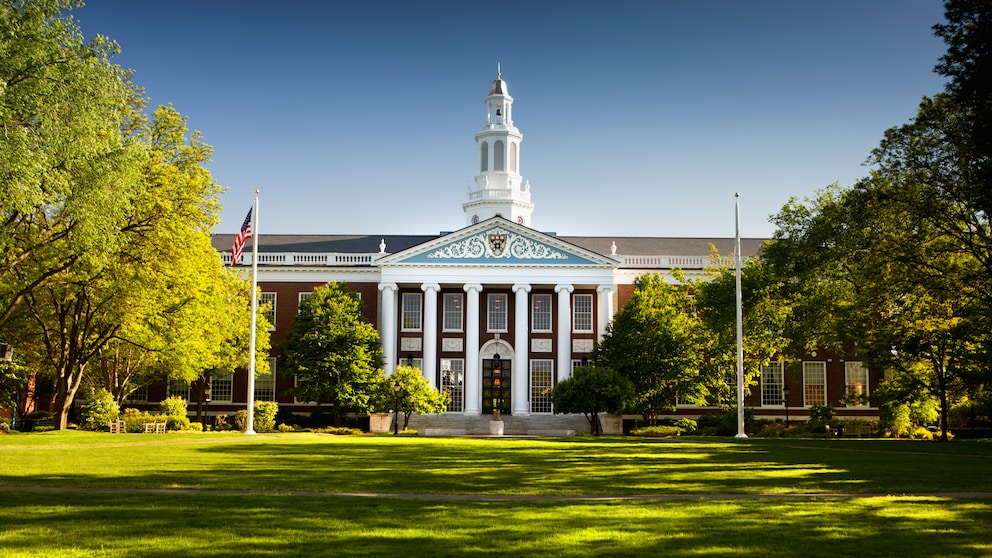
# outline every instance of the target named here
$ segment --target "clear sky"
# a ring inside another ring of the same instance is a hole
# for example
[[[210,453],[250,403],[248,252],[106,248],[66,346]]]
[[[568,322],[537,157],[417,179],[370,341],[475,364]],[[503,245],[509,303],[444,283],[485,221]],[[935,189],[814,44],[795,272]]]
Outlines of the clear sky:
[[[478,168],[474,135],[483,125],[487,93],[499,62],[514,105],[513,120],[524,136],[520,155],[521,175],[531,183],[535,228],[565,235],[727,237],[734,236],[734,192],[740,192],[742,235],[768,237],[774,230],[767,220],[792,197],[804,198],[833,183],[849,185],[869,172],[864,163],[887,129],[910,121],[922,97],[941,92],[944,81],[932,69],[946,48],[930,29],[944,18],[940,0],[709,0],[473,2],[351,1],[92,0],[74,13],[87,37],[100,33],[119,42],[123,51],[114,61],[133,70],[153,106],[172,103],[215,150],[212,175],[225,188],[219,233],[235,233],[251,204],[253,189],[261,189],[260,231],[264,234],[433,234],[465,226],[461,204]]]

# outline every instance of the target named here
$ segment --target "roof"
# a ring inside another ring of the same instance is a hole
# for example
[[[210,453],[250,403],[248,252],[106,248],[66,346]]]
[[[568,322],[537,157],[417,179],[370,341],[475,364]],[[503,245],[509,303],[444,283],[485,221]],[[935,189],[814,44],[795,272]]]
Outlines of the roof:
[[[356,253],[367,254],[380,252],[380,242],[384,242],[386,253],[395,253],[439,238],[444,235],[264,235],[259,235],[260,252],[341,253]],[[735,238],[634,237],[555,236],[558,239],[603,255],[611,255],[612,243],[616,243],[616,253],[622,255],[708,255],[712,244],[722,256],[734,252]],[[220,252],[230,252],[236,234],[217,234],[212,237],[212,245]],[[742,238],[742,253],[746,257],[756,255],[761,245],[769,239],[760,238]]]

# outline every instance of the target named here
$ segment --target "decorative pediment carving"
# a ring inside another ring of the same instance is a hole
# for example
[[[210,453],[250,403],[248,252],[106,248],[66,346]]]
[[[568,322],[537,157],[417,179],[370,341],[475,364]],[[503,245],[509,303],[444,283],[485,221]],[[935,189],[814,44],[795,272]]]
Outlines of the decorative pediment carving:
[[[481,259],[550,260],[569,260],[569,255],[561,251],[554,249],[543,243],[508,230],[496,227],[482,232],[444,246],[428,254],[427,259]]]

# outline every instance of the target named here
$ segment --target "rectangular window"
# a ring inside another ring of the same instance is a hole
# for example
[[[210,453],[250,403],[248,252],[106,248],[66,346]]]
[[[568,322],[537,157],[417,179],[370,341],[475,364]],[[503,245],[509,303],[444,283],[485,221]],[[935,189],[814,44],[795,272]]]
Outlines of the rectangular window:
[[[531,413],[551,413],[553,410],[550,398],[550,393],[553,387],[554,359],[534,359],[530,361],[530,376],[531,384],[530,389],[531,409]]]
[[[270,331],[274,330],[276,325],[276,315],[277,293],[273,292],[261,292],[261,297],[259,300],[259,306],[263,306],[269,304],[268,308],[265,310],[264,315],[270,324]]]
[[[463,294],[459,293],[447,293],[443,295],[443,317],[442,330],[448,332],[459,332],[463,330]]]
[[[211,400],[215,402],[231,402],[233,390],[233,373],[217,371],[212,374],[210,382]]]
[[[760,373],[762,406],[784,406],[783,381],[784,383],[784,367],[782,362],[773,362],[766,366],[760,366]]]
[[[441,359],[441,389],[450,395],[450,401],[445,412],[463,412],[464,398],[464,359]]]
[[[552,298],[550,294],[534,294],[531,299],[531,329],[535,332],[552,332]]]
[[[492,332],[507,332],[507,294],[489,294],[487,298],[487,318],[487,331]]]
[[[168,382],[168,397],[180,397],[189,401],[190,397],[190,388],[189,383],[184,380],[178,379],[170,378]]]
[[[826,405],[826,362],[804,362],[803,365],[804,406],[821,405]]]
[[[589,333],[593,332],[593,296],[590,294],[577,294],[573,296],[573,332],[580,332]]]
[[[300,292],[298,295],[298,312],[299,314],[299,309],[303,302],[313,294],[312,292]]]
[[[423,358],[411,358],[405,357],[400,359],[396,366],[411,367],[423,371]]]
[[[852,398],[853,403],[848,406],[863,406],[867,405],[868,387],[868,370],[861,361],[849,361],[845,363],[845,374],[846,394]]]
[[[404,293],[402,296],[402,331],[421,331],[422,327],[422,296],[418,293]]]
[[[276,362],[275,358],[268,358],[270,373],[263,375],[257,375],[255,379],[254,390],[254,399],[257,401],[275,401],[275,382]]]
[[[124,403],[148,403],[148,390],[147,386],[136,389],[125,397]]]

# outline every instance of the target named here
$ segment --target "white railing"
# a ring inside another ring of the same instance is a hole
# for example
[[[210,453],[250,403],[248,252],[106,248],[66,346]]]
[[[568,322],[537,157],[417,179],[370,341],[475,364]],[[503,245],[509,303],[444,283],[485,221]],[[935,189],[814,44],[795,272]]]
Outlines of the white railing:
[[[620,268],[651,269],[704,269],[710,267],[725,267],[734,265],[734,258],[722,257],[717,261],[713,261],[707,256],[679,256],[657,255],[620,255]]]
[[[373,266],[376,259],[385,255],[380,253],[299,253],[295,252],[277,253],[263,253],[259,255],[259,266],[316,266],[339,267]],[[714,262],[707,256],[634,255],[633,255],[617,255],[621,269],[668,269],[699,270],[711,267],[732,267],[734,263],[733,258],[721,257],[718,262]],[[251,251],[241,255],[240,265],[251,265]],[[230,265],[231,254],[226,252],[221,254],[224,265]]]
[[[512,188],[493,189],[483,188],[482,189],[468,192],[468,200],[497,199],[504,199],[508,198],[522,201],[529,202],[531,197],[530,192]]]
[[[258,264],[264,266],[371,266],[376,259],[385,254],[373,253],[356,254],[352,253],[297,253],[293,252],[281,253],[263,253],[259,254]],[[246,252],[241,255],[239,265],[251,265],[252,252]],[[231,265],[231,253],[221,253],[222,260],[225,265]]]

